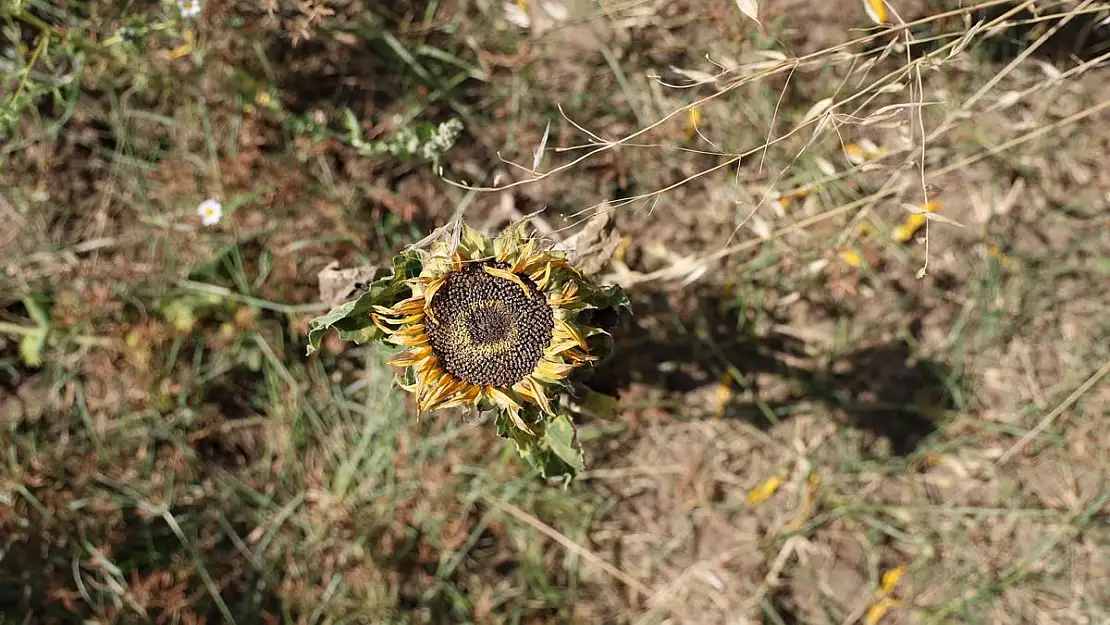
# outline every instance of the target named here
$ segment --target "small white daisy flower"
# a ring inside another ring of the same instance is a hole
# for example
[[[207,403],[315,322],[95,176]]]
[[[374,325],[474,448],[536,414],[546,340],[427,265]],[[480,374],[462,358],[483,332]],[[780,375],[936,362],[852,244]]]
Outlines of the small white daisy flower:
[[[222,214],[222,205],[218,200],[208,199],[199,204],[196,210],[197,214],[201,217],[202,224],[205,226],[211,226],[217,224],[221,220]]]
[[[569,13],[565,6],[557,2],[546,2],[541,5],[546,14],[555,21],[561,23],[567,21]]]
[[[176,0],[180,11],[183,18],[191,18],[199,15],[202,9],[201,0]]]
[[[503,7],[505,18],[507,21],[521,28],[526,29],[531,25],[531,20],[526,10],[526,5],[522,2],[513,2],[509,1],[504,3]]]

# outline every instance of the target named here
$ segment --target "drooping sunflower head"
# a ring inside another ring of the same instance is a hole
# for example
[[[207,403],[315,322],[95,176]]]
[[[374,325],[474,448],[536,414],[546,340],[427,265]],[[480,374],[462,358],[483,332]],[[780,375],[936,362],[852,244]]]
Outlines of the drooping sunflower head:
[[[402,386],[415,394],[420,412],[456,406],[495,407],[506,412],[517,427],[530,432],[520,412],[536,409],[551,416],[556,395],[573,370],[595,361],[590,338],[606,331],[579,323],[579,312],[596,307],[610,293],[594,285],[570,265],[562,253],[539,249],[537,240],[525,237],[522,221],[492,240],[464,225],[461,240],[454,246],[441,241],[420,254],[421,274],[408,280],[409,296],[392,306],[375,306],[371,314],[375,324],[394,343],[407,349],[391,362],[404,369]]]

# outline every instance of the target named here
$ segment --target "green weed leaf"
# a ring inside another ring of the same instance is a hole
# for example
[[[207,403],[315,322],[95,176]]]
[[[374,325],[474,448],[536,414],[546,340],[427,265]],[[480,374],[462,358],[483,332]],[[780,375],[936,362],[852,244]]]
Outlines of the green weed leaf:
[[[30,318],[35,322],[35,331],[22,335],[19,344],[20,359],[29,367],[36,368],[42,365],[43,359],[42,355],[51,329],[51,321],[47,308],[34,297],[24,297],[22,301]]]
[[[19,350],[20,356],[25,365],[32,368],[37,368],[41,366],[42,362],[42,351],[46,344],[47,332],[39,330],[23,336],[20,341],[19,346]]]

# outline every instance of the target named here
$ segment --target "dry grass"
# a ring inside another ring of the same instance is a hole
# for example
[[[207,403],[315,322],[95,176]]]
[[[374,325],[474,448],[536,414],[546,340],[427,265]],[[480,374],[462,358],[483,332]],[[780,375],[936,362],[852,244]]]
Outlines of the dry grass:
[[[212,3],[184,36],[170,6],[68,12],[40,3],[3,23],[5,59],[36,59],[31,73],[0,65],[2,93],[32,93],[0,155],[0,417],[0,616],[14,622],[65,622],[77,618],[171,622],[1094,623],[1110,620],[1110,412],[1110,266],[1107,47],[1107,2],[887,2],[889,25],[871,25],[861,3],[764,0],[761,29],[727,2],[567,2],[564,22],[532,0],[528,31],[506,23],[499,2],[369,3],[335,0],[310,3]],[[550,231],[569,229],[603,206],[626,238],[608,272],[635,293],[636,319],[592,384],[621,395],[618,419],[581,424],[589,471],[565,492],[525,475],[486,428],[447,417],[414,422],[376,353],[332,342],[320,355],[303,358],[305,322],[317,311],[315,273],[329,262],[377,262],[458,212],[489,228],[542,208]],[[346,106],[373,140],[401,125],[459,117],[467,128],[438,176],[426,164],[360,154],[343,129]],[[191,211],[206,196],[224,201],[224,222],[204,229]],[[125,23],[164,24],[131,48],[111,39]],[[30,367],[18,344],[42,336],[42,366]],[[39,45],[52,24],[76,33]]]

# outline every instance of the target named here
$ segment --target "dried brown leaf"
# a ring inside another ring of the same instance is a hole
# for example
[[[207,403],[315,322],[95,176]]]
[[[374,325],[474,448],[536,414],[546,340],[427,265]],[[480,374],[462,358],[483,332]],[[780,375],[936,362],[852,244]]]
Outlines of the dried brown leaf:
[[[602,206],[597,214],[591,218],[581,230],[557,245],[554,249],[566,251],[572,264],[586,275],[594,274],[602,270],[611,259],[620,243],[621,237],[614,227],[608,206]]]
[[[340,305],[358,295],[371,282],[381,276],[384,270],[377,267],[360,267],[340,269],[338,261],[333,261],[318,273],[320,300],[324,303],[333,308]]]

